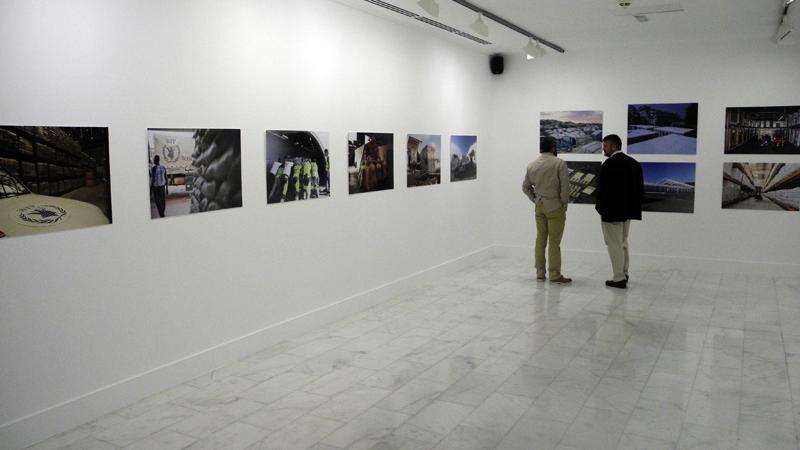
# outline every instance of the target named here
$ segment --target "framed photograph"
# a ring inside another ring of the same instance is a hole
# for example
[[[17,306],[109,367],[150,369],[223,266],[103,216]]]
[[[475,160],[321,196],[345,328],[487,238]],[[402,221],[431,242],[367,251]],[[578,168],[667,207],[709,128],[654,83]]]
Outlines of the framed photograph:
[[[644,179],[644,197],[642,207],[643,211],[694,213],[695,183],[696,164],[691,163],[652,162],[650,163],[641,163]]]
[[[451,156],[451,162],[450,173],[452,182],[458,181],[473,180],[477,178],[477,161],[476,157],[477,147],[477,136],[465,135],[453,135],[450,140]]]
[[[330,197],[330,175],[329,134],[325,132],[267,130],[266,135],[266,154],[267,200],[268,204]]]
[[[596,204],[596,191],[598,184],[598,178],[602,163],[598,162],[566,161],[567,165],[570,182],[570,203]]]
[[[441,135],[409,134],[407,140],[407,187],[411,187],[433,185],[441,184]]]
[[[551,137],[556,140],[558,153],[602,153],[603,111],[562,111],[560,112],[542,112],[540,116],[540,137]]]
[[[726,109],[725,138],[724,154],[800,154],[800,106],[770,106],[768,107],[735,107]]]
[[[187,129],[153,128],[147,130],[149,168],[148,173],[151,210],[151,218],[160,218],[242,207],[241,158],[240,129]]]
[[[697,137],[698,103],[673,103],[671,104],[632,104],[628,106],[628,117],[627,152],[631,154],[671,154],[692,155],[697,153]]]
[[[389,133],[361,132],[350,132],[348,136],[348,171],[349,193],[353,194],[394,189],[393,170],[393,134]]]
[[[108,128],[102,127],[5,126],[0,126],[0,238],[68,230],[112,223],[112,208],[110,184]]]
[[[739,209],[785,211],[798,211],[800,207],[800,163],[762,163],[735,162],[723,164],[722,203],[722,209]]]

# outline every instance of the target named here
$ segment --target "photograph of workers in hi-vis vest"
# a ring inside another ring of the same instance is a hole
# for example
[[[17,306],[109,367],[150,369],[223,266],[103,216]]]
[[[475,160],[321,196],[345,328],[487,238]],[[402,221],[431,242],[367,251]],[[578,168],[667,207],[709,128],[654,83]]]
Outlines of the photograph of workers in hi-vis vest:
[[[330,197],[330,173],[329,134],[325,132],[267,130],[266,137],[267,204]]]
[[[240,129],[179,129],[155,128],[147,130],[149,162],[149,181],[151,212],[151,218],[162,218],[238,207],[242,207],[241,161],[241,148]]]
[[[451,181],[475,180],[477,176],[477,161],[476,157],[477,147],[477,136],[463,135],[453,135],[450,142],[451,154],[450,169]]]
[[[350,194],[393,189],[394,185],[393,174],[393,133],[351,132],[348,136],[348,156],[349,190]]]
[[[441,183],[441,135],[409,134],[407,142],[407,187],[434,185]]]

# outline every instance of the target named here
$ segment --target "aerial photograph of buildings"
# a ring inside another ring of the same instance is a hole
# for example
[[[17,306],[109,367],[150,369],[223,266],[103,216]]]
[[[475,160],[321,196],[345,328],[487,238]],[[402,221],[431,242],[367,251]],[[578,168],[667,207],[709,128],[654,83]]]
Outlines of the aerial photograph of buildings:
[[[736,162],[723,164],[723,181],[722,208],[730,209],[772,210],[797,211],[800,207],[800,163],[755,163]]]
[[[598,177],[602,163],[598,162],[566,161],[567,165],[570,182],[570,203],[579,203],[594,204],[596,201],[596,191],[598,183]]]
[[[677,103],[673,104],[629,104],[628,112],[627,151],[632,154],[696,154],[698,107],[698,103]]]
[[[643,211],[693,213],[694,209],[695,177],[696,167],[695,163],[671,163],[658,162],[654,163],[642,163],[644,182],[644,197],[642,207]]]
[[[542,112],[540,116],[540,137],[553,137],[556,141],[558,151],[564,153],[600,153],[602,149],[603,111],[561,111],[559,112]]]
[[[738,107],[726,109],[725,140],[725,154],[800,154],[800,106],[780,106],[778,107]]]

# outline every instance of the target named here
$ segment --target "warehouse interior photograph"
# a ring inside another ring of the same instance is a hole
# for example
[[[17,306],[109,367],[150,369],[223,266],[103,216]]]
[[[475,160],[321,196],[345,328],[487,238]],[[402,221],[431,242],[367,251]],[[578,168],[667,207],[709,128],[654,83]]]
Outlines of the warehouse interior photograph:
[[[798,449],[800,445],[800,112],[800,5],[791,0],[2,0],[0,12],[0,449],[242,449],[406,449]],[[692,167],[692,177],[659,176],[658,184],[682,183],[693,195],[692,208],[647,210],[629,224],[625,279],[615,276],[595,200],[609,160],[595,142],[602,134],[622,137],[621,153],[645,165]],[[603,120],[548,122],[548,133],[573,133],[576,147],[592,140],[592,152],[557,152],[573,168],[591,167],[597,178],[574,177],[572,190],[587,194],[566,207],[559,278],[535,269],[536,207],[520,188],[530,163],[540,157],[541,122],[555,111],[574,118],[583,110]],[[314,130],[325,155],[280,167],[270,141],[273,130]],[[416,188],[409,177],[409,136],[440,136],[439,180]],[[365,148],[381,136],[371,161],[392,183],[352,192],[349,150],[362,134]],[[453,141],[469,136],[470,176],[461,176],[451,157]],[[298,192],[323,191],[311,202],[273,200],[275,179]],[[628,138],[645,134],[662,144],[628,152]],[[191,130],[192,138],[158,137],[151,130]],[[178,194],[191,211],[172,214],[170,199]],[[237,137],[224,145],[213,138],[221,129]],[[691,105],[692,115],[678,114],[679,105]]]

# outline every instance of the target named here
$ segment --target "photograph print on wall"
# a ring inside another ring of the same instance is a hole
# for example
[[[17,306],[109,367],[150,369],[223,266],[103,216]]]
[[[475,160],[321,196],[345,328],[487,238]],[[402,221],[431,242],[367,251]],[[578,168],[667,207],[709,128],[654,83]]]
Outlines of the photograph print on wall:
[[[457,181],[474,180],[477,176],[477,161],[476,157],[477,147],[477,136],[465,135],[452,135],[450,142],[451,156],[450,165],[451,182]]]
[[[772,107],[739,107],[726,109],[725,138],[724,154],[800,154],[800,106],[774,106]]]
[[[628,106],[627,152],[631,154],[697,154],[697,137],[698,103],[674,103],[672,104],[632,104]]]
[[[556,140],[558,153],[600,153],[602,149],[603,111],[561,111],[559,112],[542,112],[540,116],[540,137],[551,137]]]
[[[441,183],[441,135],[409,134],[407,142],[407,187],[434,185]]]
[[[112,223],[112,212],[110,184],[108,128],[100,127],[7,126],[0,126],[0,238],[68,230]]]
[[[696,163],[647,162],[641,163],[644,180],[644,196],[642,204],[642,211],[693,213],[694,209]]]
[[[570,182],[570,203],[596,204],[596,193],[601,165],[601,162],[566,161]]]
[[[266,135],[267,204],[330,197],[330,179],[329,136],[327,132],[267,130]]]
[[[241,156],[240,129],[183,129],[153,128],[147,130],[149,165],[148,175],[150,194],[151,218],[169,217],[238,207],[242,207]]]
[[[359,132],[350,132],[348,136],[348,173],[349,193],[352,194],[394,189],[393,173],[393,134],[389,133]]]
[[[723,164],[722,209],[739,209],[785,211],[798,211],[800,207],[800,163],[761,163],[735,162]]]

